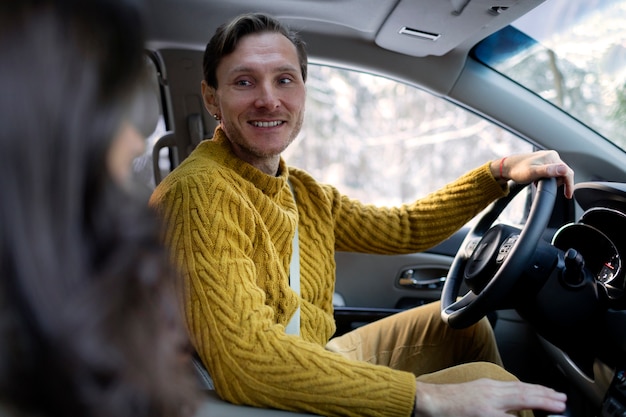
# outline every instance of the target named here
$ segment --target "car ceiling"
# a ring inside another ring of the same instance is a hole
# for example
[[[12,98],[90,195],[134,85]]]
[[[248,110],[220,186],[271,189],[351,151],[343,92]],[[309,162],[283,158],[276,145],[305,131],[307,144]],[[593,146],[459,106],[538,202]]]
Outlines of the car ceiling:
[[[445,94],[451,89],[463,66],[469,49],[478,41],[508,24],[543,2],[543,0],[270,0],[147,0],[148,32],[149,46],[154,49],[181,47],[202,50],[218,25],[241,13],[257,11],[270,13],[301,33],[307,44],[311,62],[341,64],[349,67],[373,70],[383,74],[390,72],[395,78],[426,86],[435,93]],[[399,33],[404,27],[408,33]],[[347,63],[345,56],[351,57]]]

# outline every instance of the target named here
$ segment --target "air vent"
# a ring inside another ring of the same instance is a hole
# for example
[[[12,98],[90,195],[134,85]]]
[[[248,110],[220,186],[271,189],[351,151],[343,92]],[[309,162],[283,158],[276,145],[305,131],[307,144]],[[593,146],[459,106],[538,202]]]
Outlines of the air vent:
[[[435,41],[442,35],[410,28],[405,26],[400,29],[399,33],[401,34],[410,36],[426,40]]]

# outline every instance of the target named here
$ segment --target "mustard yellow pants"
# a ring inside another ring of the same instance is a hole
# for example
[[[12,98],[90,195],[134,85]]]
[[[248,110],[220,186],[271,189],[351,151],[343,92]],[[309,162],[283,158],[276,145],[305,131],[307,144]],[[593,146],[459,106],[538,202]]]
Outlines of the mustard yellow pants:
[[[487,319],[483,319],[471,327],[459,330],[450,328],[440,317],[440,302],[436,302],[399,313],[358,328],[341,336],[331,339],[325,348],[329,350],[343,355],[351,359],[364,361],[414,373],[419,381],[434,383],[459,383],[484,378],[509,381],[518,379],[503,369],[492,328]],[[533,416],[532,411],[523,411],[519,416]]]

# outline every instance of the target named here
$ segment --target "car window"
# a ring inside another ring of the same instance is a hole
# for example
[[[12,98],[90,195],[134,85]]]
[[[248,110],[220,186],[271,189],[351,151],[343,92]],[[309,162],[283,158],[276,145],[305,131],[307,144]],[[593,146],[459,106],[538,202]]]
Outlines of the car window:
[[[452,103],[417,88],[385,78],[354,71],[319,65],[309,65],[305,122],[300,135],[283,155],[288,164],[304,169],[321,182],[332,184],[345,194],[367,203],[386,206],[408,202],[432,192],[466,172],[491,160],[511,154],[533,151],[532,145],[502,128]],[[511,204],[502,221],[517,224],[524,223],[527,199],[521,192],[516,204]]]

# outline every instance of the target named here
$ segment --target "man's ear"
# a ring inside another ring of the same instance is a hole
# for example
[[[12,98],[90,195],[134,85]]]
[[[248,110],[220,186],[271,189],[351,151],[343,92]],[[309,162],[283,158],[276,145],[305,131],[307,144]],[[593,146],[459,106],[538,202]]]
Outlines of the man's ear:
[[[213,115],[217,114],[219,109],[217,104],[216,89],[210,86],[203,80],[201,83],[201,90],[205,107],[210,114]]]

